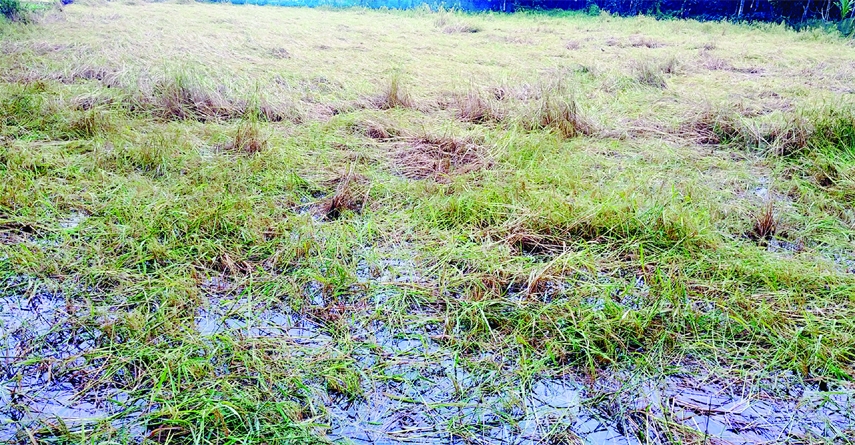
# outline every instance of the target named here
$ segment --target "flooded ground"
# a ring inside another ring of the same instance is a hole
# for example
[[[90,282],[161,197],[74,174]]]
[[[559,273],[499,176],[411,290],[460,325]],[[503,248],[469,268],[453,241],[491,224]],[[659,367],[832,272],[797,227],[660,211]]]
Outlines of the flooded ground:
[[[87,354],[110,340],[98,329],[93,326],[95,319],[88,308],[80,306],[83,301],[36,285],[36,281],[19,278],[0,284],[0,371],[0,441],[26,441],[58,430],[73,431],[98,422],[109,422],[116,428],[134,428],[131,424],[142,407],[103,378],[104,364],[87,360]]]
[[[213,278],[201,283],[211,298],[195,315],[195,328],[205,341],[214,342],[223,336],[236,339],[272,338],[312,356],[336,347],[337,338],[345,335],[355,346],[349,356],[359,377],[358,394],[336,391],[314,379],[306,379],[304,392],[322,413],[314,433],[336,443],[369,444],[425,443],[485,443],[508,444],[573,443],[601,444],[682,443],[760,444],[767,443],[847,443],[855,433],[855,390],[824,384],[806,384],[792,374],[782,373],[736,380],[721,378],[698,365],[677,364],[667,376],[655,376],[626,370],[560,375],[524,375],[515,358],[486,354],[466,354],[444,347],[439,323],[404,329],[370,318],[351,317],[345,333],[333,334],[316,314],[336,309],[318,284],[306,290],[312,306],[296,311],[275,304],[254,302],[223,278]],[[104,363],[87,359],[87,354],[110,340],[95,326],[104,315],[84,305],[85,298],[36,287],[33,281],[21,278],[5,282],[0,299],[0,343],[4,363],[0,391],[0,440],[15,443],[52,435],[56,430],[71,431],[106,422],[142,443],[148,434],[146,413],[156,412],[157,407],[136,400],[103,377]],[[379,279],[385,283],[420,281],[406,260],[383,260],[378,267],[361,267],[360,280]],[[231,372],[227,364],[220,364],[222,375]]]

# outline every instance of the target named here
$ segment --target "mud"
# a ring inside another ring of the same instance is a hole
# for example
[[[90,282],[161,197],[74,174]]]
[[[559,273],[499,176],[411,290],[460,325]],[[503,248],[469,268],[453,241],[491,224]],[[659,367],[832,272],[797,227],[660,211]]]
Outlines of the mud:
[[[685,374],[657,378],[616,373],[595,383],[579,376],[537,377],[530,383],[509,391],[496,383],[506,383],[514,374],[510,368],[495,372],[475,372],[431,342],[381,334],[376,339],[387,357],[365,362],[383,369],[383,376],[357,401],[327,399],[322,402],[330,409],[327,437],[335,442],[361,444],[430,443],[488,443],[511,444],[572,443],[604,444],[673,443],[679,437],[687,441],[738,444],[843,442],[855,432],[855,393],[850,389],[826,393],[804,385],[791,376],[772,381],[735,384],[719,381],[713,376],[687,370]]]
[[[336,443],[369,444],[425,443],[438,444],[476,443],[507,444],[578,443],[599,444],[662,444],[678,442],[744,444],[842,442],[855,435],[855,391],[852,387],[806,384],[794,375],[783,373],[737,379],[722,378],[698,365],[676,364],[670,376],[654,376],[626,370],[603,370],[597,375],[528,375],[518,368],[518,358],[483,352],[462,353],[443,346],[444,329],[441,322],[397,328],[377,320],[349,324],[353,364],[362,377],[359,395],[328,392],[321,382],[307,378],[308,395],[322,408],[316,433]],[[76,298],[31,287],[26,280],[6,284],[0,296],[0,349],[4,366],[0,388],[0,441],[20,442],[61,429],[75,430],[105,421],[139,439],[145,436],[145,426],[138,421],[140,414],[154,408],[134,403],[116,386],[98,377],[103,363],[87,362],[86,353],[98,348],[103,336],[89,319],[81,320]],[[227,280],[211,279],[202,284],[210,293],[210,301],[196,313],[195,326],[201,337],[274,337],[308,352],[336,347],[336,341],[324,328],[323,321],[312,317],[312,305],[298,312],[282,307],[280,303],[252,301]],[[382,259],[360,263],[358,280],[412,283],[420,281],[410,260]],[[649,289],[631,279],[620,291],[621,299],[630,294],[645,294]],[[317,288],[319,308],[330,307],[321,290]],[[591,280],[611,282],[615,277],[602,275]],[[391,297],[395,290],[390,287],[378,293]],[[350,319],[373,320],[367,316]]]
[[[270,337],[289,339],[295,345],[314,347],[321,347],[327,345],[332,341],[331,337],[323,333],[321,327],[303,315],[281,308],[255,305],[244,298],[234,300],[224,299],[216,301],[205,309],[199,310],[195,318],[196,329],[202,337],[210,337],[226,335],[239,338]]]
[[[103,333],[80,322],[76,312],[88,312],[74,305],[71,298],[60,293],[37,287],[24,277],[0,283],[0,394],[0,442],[16,443],[22,441],[28,442],[57,430],[74,431],[98,422],[110,422],[118,430],[131,430],[138,429],[134,422],[142,408],[102,378],[103,364],[87,361],[85,355],[99,346],[103,338]]]

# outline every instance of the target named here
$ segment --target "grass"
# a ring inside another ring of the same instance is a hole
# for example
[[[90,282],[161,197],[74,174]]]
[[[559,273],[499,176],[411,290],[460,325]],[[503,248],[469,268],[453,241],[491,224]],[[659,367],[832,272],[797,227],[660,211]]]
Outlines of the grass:
[[[50,368],[53,381],[73,387],[74,400],[114,399],[111,417],[81,422],[74,417],[34,415],[13,422],[17,440],[65,443],[322,443],[382,431],[381,438],[497,442],[495,431],[560,443],[589,440],[578,423],[588,418],[647,443],[705,443],[709,434],[680,415],[679,406],[655,402],[643,388],[661,381],[692,380],[691,388],[744,389],[745,397],[772,400],[790,415],[790,391],[827,394],[823,407],[839,403],[855,375],[855,212],[855,120],[852,101],[853,47],[843,38],[775,27],[578,15],[502,14],[241,7],[217,4],[85,2],[35,16],[32,23],[0,23],[0,262],[2,300],[57,301],[52,325],[17,344],[3,388]],[[543,413],[531,399],[557,380],[583,387],[571,408]],[[850,443],[852,420],[834,423],[840,434],[808,434],[805,443]],[[13,341],[3,324],[14,319],[0,317],[0,338]],[[14,418],[0,406],[0,421]]]

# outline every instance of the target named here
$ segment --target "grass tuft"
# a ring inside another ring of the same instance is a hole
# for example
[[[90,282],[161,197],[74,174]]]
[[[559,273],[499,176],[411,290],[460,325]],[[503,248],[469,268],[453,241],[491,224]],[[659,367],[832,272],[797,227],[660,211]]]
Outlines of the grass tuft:
[[[368,187],[368,179],[364,176],[355,173],[352,166],[346,174],[327,182],[326,186],[335,186],[334,191],[331,195],[312,205],[312,213],[318,218],[329,221],[336,220],[345,216],[349,213],[361,213],[367,202],[370,187]]]
[[[235,118],[243,116],[246,110],[244,106],[229,100],[222,94],[198,76],[185,73],[179,73],[157,83],[154,89],[154,96],[141,99],[143,104],[153,106],[158,117],[168,120],[198,120],[204,122]]]
[[[117,128],[108,112],[95,108],[90,108],[74,117],[69,124],[69,132],[75,138],[89,139],[101,135],[107,134],[113,131]]]
[[[399,72],[395,72],[388,80],[388,82],[382,93],[372,101],[376,107],[382,110],[386,110],[398,108],[410,108],[414,107],[414,101],[403,84],[403,77]]]
[[[264,151],[268,145],[268,137],[264,132],[259,122],[254,119],[244,119],[239,125],[230,141],[226,144],[224,148],[229,151],[245,154],[255,154]]]
[[[772,239],[778,231],[778,224],[774,210],[774,203],[770,201],[766,205],[755,217],[755,223],[749,235],[751,238],[759,242],[764,243]]]
[[[664,66],[655,61],[649,60],[637,61],[633,64],[632,71],[633,71],[635,80],[642,85],[657,88],[667,88],[667,83],[663,75],[666,69],[671,69],[670,65]]]
[[[546,90],[534,108],[530,108],[522,120],[524,128],[529,131],[540,130],[549,130],[564,138],[571,138],[581,135],[592,135],[595,131],[593,126],[583,115],[575,99],[571,97],[564,97],[552,91]]]
[[[481,124],[493,122],[500,122],[503,118],[501,111],[494,104],[491,100],[478,90],[474,88],[470,88],[468,92],[464,94],[459,94],[454,97],[454,106],[457,110],[457,114],[460,120],[467,122]]]

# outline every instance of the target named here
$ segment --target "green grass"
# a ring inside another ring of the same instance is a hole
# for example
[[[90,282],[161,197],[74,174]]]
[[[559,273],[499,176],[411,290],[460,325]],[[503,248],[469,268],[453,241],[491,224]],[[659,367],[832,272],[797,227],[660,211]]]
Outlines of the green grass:
[[[437,404],[495,409],[508,428],[517,428],[528,390],[540,379],[565,375],[595,380],[628,372],[660,377],[697,368],[753,386],[782,373],[848,390],[855,371],[855,125],[850,42],[834,36],[731,24],[606,17],[327,10],[112,2],[75,4],[31,24],[0,23],[0,271],[9,293],[42,288],[64,290],[68,323],[98,339],[91,348],[56,363],[33,352],[15,366],[52,362],[61,378],[80,368],[89,373],[82,394],[113,386],[129,397],[149,440],[173,443],[313,443],[327,440],[337,402],[366,400],[390,385],[451,384],[442,403],[402,390],[395,397],[420,405],[419,412],[444,413]],[[49,443],[134,442],[134,431],[103,421],[68,427],[44,419],[26,432]],[[260,336],[238,328],[198,332],[204,313],[260,327],[272,313],[287,313],[310,323],[319,340],[300,340],[282,330]],[[657,417],[651,443],[703,443],[703,433],[667,416]],[[443,434],[474,441],[484,440],[470,418],[437,414]],[[423,342],[417,353],[388,352],[379,332]],[[590,385],[583,405],[594,410],[621,392]],[[465,380],[431,374],[451,363],[468,373]],[[756,227],[768,210],[775,227],[758,237]],[[575,432],[552,428],[548,440],[574,440]],[[401,363],[420,362],[416,379]]]

